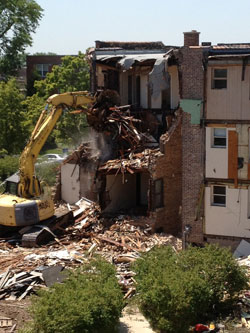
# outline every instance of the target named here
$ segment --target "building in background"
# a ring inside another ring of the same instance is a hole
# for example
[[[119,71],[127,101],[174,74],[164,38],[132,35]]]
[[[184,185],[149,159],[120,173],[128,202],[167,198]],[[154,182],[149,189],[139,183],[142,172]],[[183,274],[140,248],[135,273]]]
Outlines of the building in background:
[[[27,91],[28,95],[32,95],[34,93],[33,89],[34,89],[33,85],[35,80],[41,79],[45,78],[47,73],[52,71],[53,66],[62,64],[62,59],[65,55],[30,55],[26,57],[26,73]]]

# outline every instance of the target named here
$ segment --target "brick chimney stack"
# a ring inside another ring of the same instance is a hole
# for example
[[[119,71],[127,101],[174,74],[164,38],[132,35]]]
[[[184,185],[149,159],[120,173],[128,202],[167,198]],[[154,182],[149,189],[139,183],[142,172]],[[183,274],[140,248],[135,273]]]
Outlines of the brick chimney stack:
[[[184,46],[188,47],[189,46],[199,46],[199,36],[200,32],[195,31],[197,30],[193,30],[190,32],[184,32]]]

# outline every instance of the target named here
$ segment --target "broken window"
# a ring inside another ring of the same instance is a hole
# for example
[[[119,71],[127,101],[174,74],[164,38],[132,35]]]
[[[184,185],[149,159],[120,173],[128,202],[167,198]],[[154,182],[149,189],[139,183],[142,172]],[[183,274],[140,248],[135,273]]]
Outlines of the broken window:
[[[226,89],[227,87],[227,69],[223,68],[215,68],[213,69],[212,70],[212,89]]]
[[[45,78],[47,73],[49,72],[49,66],[51,65],[47,64],[37,64],[36,67],[36,69],[39,75],[43,78]]]
[[[227,135],[226,128],[214,128],[213,130],[212,147],[217,148],[226,148]]]
[[[161,178],[154,181],[153,189],[154,201],[153,199],[154,204],[154,208],[159,208],[164,206],[163,201],[163,179]]]
[[[212,200],[212,205],[221,206],[226,206],[226,186],[221,186],[215,185],[211,188],[213,189]]]

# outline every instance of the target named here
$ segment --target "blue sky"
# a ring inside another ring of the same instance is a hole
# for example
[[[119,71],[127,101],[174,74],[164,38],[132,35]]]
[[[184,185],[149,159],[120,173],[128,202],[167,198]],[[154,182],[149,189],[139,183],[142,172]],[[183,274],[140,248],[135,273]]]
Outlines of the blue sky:
[[[35,0],[44,10],[44,15],[36,32],[33,36],[33,46],[25,51],[30,53],[41,52],[54,52],[61,55],[66,54],[76,54],[80,51],[84,52],[89,47],[94,46],[95,40],[132,41],[161,41],[165,44],[181,46],[183,42],[183,32],[194,29],[201,32],[200,41],[209,41],[215,44],[222,42],[231,43],[250,42],[250,0],[212,0],[208,1],[198,0],[128,0],[124,1],[114,0],[99,1],[95,0]]]

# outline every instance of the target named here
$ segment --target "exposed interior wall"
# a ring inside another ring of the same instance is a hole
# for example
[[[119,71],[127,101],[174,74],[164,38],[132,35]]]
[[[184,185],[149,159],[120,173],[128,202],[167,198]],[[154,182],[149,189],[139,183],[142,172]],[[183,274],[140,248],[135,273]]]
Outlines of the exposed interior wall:
[[[205,190],[205,234],[239,237],[250,238],[250,234],[249,195],[249,191],[246,187],[242,188],[226,187],[226,207],[212,205],[212,188],[208,185]]]
[[[114,213],[122,211],[128,211],[131,213],[135,213],[140,212],[140,207],[144,207],[144,210],[146,213],[148,200],[149,177],[149,173],[136,173],[132,174],[126,173],[123,180],[123,174],[111,175],[106,175],[106,193],[107,191],[110,202],[103,212],[110,212]]]
[[[171,79],[171,109],[173,109],[177,108],[180,102],[179,87],[179,81],[178,70],[177,66],[169,66],[168,69]]]
[[[160,109],[162,106],[162,93],[159,94],[155,97],[151,96],[151,108],[153,108]]]
[[[124,72],[120,72],[120,77],[119,75],[120,81],[120,89],[121,105],[127,105],[128,103],[128,71]]]
[[[100,89],[102,87],[103,89],[104,85],[104,77],[103,68],[101,66],[97,66],[97,85]]]
[[[62,164],[61,169],[61,199],[70,204],[72,204],[76,202],[80,199],[80,191],[79,170],[79,165],[67,163],[66,164]]]
[[[95,188],[94,181],[95,174],[95,170],[91,171],[81,167],[80,170],[80,197],[85,197],[90,200],[95,201],[97,201],[97,192]]]
[[[244,80],[242,80],[242,61],[235,65],[225,64],[226,61],[221,62],[217,62],[217,65],[212,65],[208,67],[207,74],[207,119],[224,119],[231,120],[229,119],[242,120],[250,120],[250,115],[249,111],[250,107],[250,92],[249,88],[250,74],[250,66],[248,65],[246,66],[245,71]],[[212,72],[213,68],[227,68],[227,89],[212,89]]]
[[[145,109],[150,108],[154,108],[158,109],[162,108],[162,92],[155,97],[149,95],[148,81],[149,81],[148,75],[152,68],[149,66],[139,66],[127,71],[119,71],[119,91],[121,99],[121,104],[124,105],[129,104],[128,97],[128,76],[132,76],[132,104],[136,103],[136,76],[140,76],[140,106]],[[179,84],[178,69],[176,65],[167,67],[167,69],[170,75],[170,100],[171,98],[170,106],[172,110],[178,107],[180,99],[179,94]],[[97,69],[97,84],[99,88],[103,87],[105,86],[104,77],[104,72],[105,68],[98,64]]]

